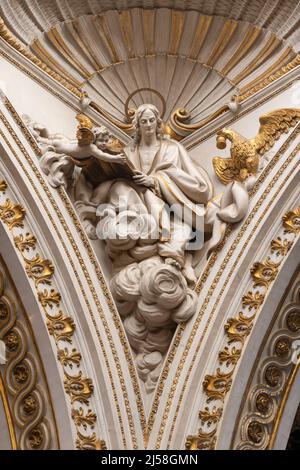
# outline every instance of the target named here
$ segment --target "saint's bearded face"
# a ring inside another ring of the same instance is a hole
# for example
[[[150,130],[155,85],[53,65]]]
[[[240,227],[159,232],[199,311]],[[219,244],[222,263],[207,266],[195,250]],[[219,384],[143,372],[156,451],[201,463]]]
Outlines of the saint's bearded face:
[[[151,136],[156,133],[157,125],[157,120],[155,115],[150,109],[146,109],[143,113],[139,119],[139,121],[140,133],[142,137],[147,137]]]

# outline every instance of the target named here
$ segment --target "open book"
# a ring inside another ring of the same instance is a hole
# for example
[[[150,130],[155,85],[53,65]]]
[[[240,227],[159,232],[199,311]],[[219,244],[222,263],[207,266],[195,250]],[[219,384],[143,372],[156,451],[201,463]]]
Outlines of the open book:
[[[126,178],[131,179],[137,169],[127,156],[123,151],[123,146],[117,139],[109,138],[109,133],[106,131],[108,135],[104,141],[103,139],[103,151],[113,154],[118,154],[122,153],[124,156],[124,164],[103,162],[99,161],[94,158],[90,158],[78,162],[78,166],[84,167],[84,172],[90,181],[94,184],[104,179],[113,177]],[[82,146],[88,145],[95,142],[96,136],[94,129],[94,125],[90,118],[83,114],[79,114],[75,117],[79,123],[77,130],[76,137],[79,145]]]

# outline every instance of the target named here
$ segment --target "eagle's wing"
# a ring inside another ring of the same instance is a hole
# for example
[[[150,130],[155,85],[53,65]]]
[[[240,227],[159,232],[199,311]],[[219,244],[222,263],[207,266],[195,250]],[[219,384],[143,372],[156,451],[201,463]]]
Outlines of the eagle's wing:
[[[227,185],[228,184],[234,180],[239,179],[239,175],[240,171],[239,170],[234,164],[233,158],[229,158],[225,159],[220,157],[214,157],[213,160],[213,165],[215,172],[223,184]]]
[[[78,114],[77,113],[76,118],[79,123],[77,130],[76,137],[78,141],[78,144],[84,146],[84,145],[88,145],[94,142],[93,124],[91,120],[86,116],[83,114]]]
[[[260,117],[260,126],[259,131],[256,137],[252,141],[255,145],[257,153],[261,155],[265,153],[274,145],[276,140],[278,140],[283,133],[287,133],[291,127],[294,127],[300,119],[300,109],[286,108],[273,111]]]

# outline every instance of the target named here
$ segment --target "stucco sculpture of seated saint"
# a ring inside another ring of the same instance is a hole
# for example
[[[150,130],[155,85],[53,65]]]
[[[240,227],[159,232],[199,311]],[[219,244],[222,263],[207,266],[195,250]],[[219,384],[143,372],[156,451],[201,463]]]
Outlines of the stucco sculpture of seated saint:
[[[228,185],[223,196],[217,203],[212,202],[213,187],[207,172],[193,161],[180,143],[163,134],[163,124],[157,108],[151,104],[143,104],[136,111],[134,119],[135,134],[132,143],[124,148],[112,145],[108,132],[100,128],[86,129],[86,135],[80,135],[79,141],[70,141],[65,138],[49,139],[49,146],[41,160],[45,172],[55,177],[55,170],[59,168],[59,177],[55,181],[62,181],[62,175],[70,175],[74,169],[74,163],[81,168],[73,189],[75,205],[90,238],[104,240],[108,256],[112,262],[111,289],[135,357],[138,373],[144,384],[147,393],[153,391],[161,369],[162,360],[168,349],[177,324],[189,320],[196,312],[197,296],[193,288],[196,278],[194,268],[203,245],[192,242],[200,233],[200,239],[210,239],[203,248],[216,246],[222,238],[226,223],[241,220],[247,211],[248,203],[247,192],[238,181]]]
[[[87,195],[86,190],[86,182],[78,183],[76,190],[76,199],[82,208],[82,203],[99,208],[105,204],[109,205],[110,213],[105,212],[101,216],[101,209],[97,209],[101,222],[96,230],[100,238],[104,238],[101,231],[105,225],[103,219],[107,220],[115,213],[119,214],[120,199],[126,204],[128,213],[132,217],[138,207],[137,216],[146,218],[150,214],[159,230],[159,237],[155,240],[150,236],[137,241],[134,246],[120,257],[117,248],[117,241],[109,243],[110,247],[110,256],[116,259],[118,265],[142,260],[154,253],[159,255],[167,263],[176,266],[181,269],[188,282],[192,284],[196,279],[192,266],[192,256],[186,249],[193,228],[204,226],[205,207],[212,196],[213,191],[211,181],[205,170],[195,164],[190,158],[182,145],[162,134],[162,123],[157,108],[149,103],[138,107],[134,122],[136,130],[134,142],[123,149],[126,159],[134,169],[131,178],[123,178],[119,171],[114,177],[110,175]],[[107,172],[106,168],[101,165],[102,171]],[[120,241],[120,249],[125,244]],[[173,212],[170,218],[169,207]],[[131,229],[134,224],[131,219]],[[125,164],[123,159],[120,165]]]

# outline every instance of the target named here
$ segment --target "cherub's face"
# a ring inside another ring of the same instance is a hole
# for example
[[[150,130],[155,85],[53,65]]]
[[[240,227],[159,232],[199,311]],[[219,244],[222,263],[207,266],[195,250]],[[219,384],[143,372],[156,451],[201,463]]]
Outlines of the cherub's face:
[[[98,127],[100,128],[96,128],[95,136],[95,140],[94,142],[98,148],[102,148],[106,146],[106,145],[110,139],[110,134],[107,129],[103,127]]]
[[[139,119],[139,123],[140,131],[142,136],[148,136],[152,135],[157,132],[156,131],[157,125],[157,120],[155,115],[150,109],[146,109],[143,113],[141,117]]]

